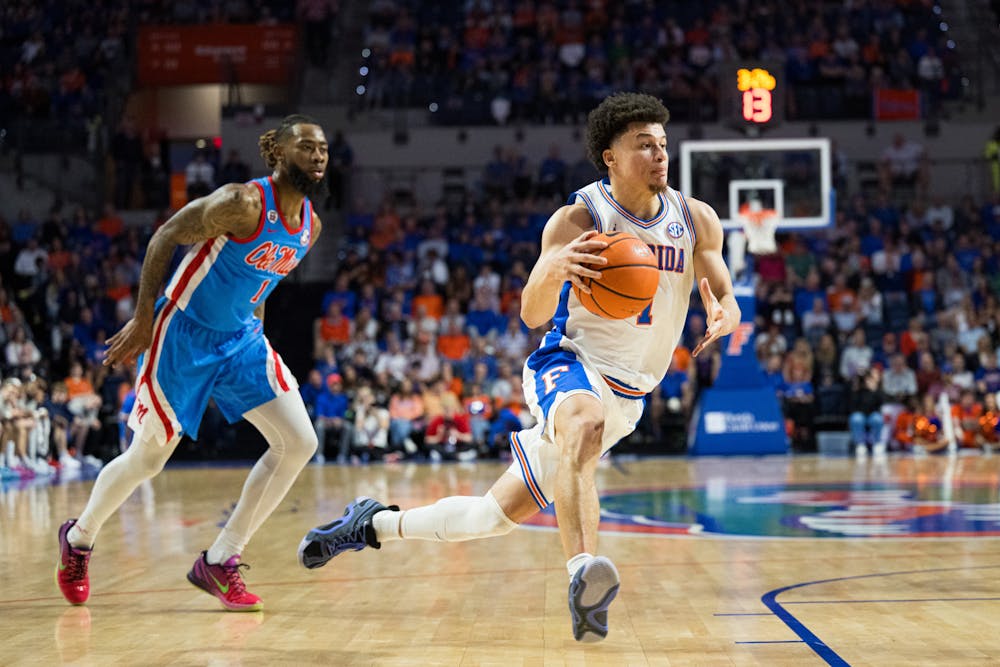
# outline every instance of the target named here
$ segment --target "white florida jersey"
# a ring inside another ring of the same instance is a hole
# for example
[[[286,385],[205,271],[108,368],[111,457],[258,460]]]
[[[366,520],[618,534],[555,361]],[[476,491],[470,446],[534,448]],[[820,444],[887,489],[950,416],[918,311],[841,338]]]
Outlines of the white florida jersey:
[[[545,338],[561,334],[561,347],[573,350],[603,375],[613,389],[626,395],[643,395],[653,390],[666,374],[675,348],[683,332],[694,280],[693,251],[697,240],[692,218],[683,195],[670,187],[660,196],[660,211],[652,219],[642,220],[633,215],[614,199],[609,180],[605,178],[574,192],[568,203],[582,203],[588,208],[598,232],[622,231],[633,234],[648,244],[656,256],[660,273],[659,286],[651,305],[636,316],[622,320],[611,320],[589,313],[574,294],[569,282],[565,283],[554,319],[554,329]]]

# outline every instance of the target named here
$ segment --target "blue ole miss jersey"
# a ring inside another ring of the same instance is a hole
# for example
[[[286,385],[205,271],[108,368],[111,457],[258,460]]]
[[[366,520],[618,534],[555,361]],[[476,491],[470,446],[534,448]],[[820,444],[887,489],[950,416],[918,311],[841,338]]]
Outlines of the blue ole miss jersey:
[[[275,195],[273,180],[269,177],[250,180],[259,190],[262,201],[262,211],[256,231],[250,236],[242,239],[227,234],[193,245],[187,252],[168,284],[165,294],[188,317],[208,328],[225,331],[235,331],[243,328],[252,320],[254,311],[273,290],[279,281],[298,265],[310,247],[312,227],[312,206],[307,197],[303,202],[299,227],[293,229],[286,220]]]

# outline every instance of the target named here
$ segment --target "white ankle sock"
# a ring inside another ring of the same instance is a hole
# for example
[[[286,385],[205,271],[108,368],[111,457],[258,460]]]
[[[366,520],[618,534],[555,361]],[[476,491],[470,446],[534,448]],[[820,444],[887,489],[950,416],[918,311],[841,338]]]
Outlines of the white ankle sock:
[[[220,533],[216,540],[208,550],[206,556],[206,561],[211,564],[220,564],[225,562],[234,555],[240,555],[247,542],[228,528],[224,528]]]
[[[67,540],[71,546],[81,549],[92,549],[94,541],[94,536],[81,528],[76,522],[67,533]]]
[[[574,556],[567,561],[566,566],[571,580],[579,569],[584,565],[586,561],[595,557],[587,552],[583,552]]]
[[[400,535],[400,524],[403,512],[399,511],[383,510],[373,515],[372,520],[376,535],[376,539],[381,543],[396,540],[402,539]]]

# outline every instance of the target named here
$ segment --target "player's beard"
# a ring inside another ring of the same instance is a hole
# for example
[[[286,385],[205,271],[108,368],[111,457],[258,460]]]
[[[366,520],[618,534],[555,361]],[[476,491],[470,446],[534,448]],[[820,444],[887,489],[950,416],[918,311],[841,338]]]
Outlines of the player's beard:
[[[657,194],[657,195],[666,193],[669,185],[666,182],[662,184],[650,184],[649,189],[652,194]]]
[[[305,196],[312,200],[319,200],[324,199],[328,194],[328,190],[327,181],[325,176],[317,181],[304,171],[294,164],[289,164],[288,169],[289,179],[293,187]]]

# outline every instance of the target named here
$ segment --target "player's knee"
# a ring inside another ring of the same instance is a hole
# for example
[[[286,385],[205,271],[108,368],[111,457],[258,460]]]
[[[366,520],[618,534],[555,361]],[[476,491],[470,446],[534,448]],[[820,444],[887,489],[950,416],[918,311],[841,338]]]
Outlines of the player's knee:
[[[451,516],[445,523],[442,537],[448,542],[456,542],[505,535],[517,527],[516,523],[509,519],[492,495],[487,494],[477,499],[471,506],[464,507],[461,513]]]
[[[318,439],[315,430],[312,427],[296,429],[290,448],[294,450],[294,452],[297,456],[309,459],[315,454],[318,446]]]
[[[146,479],[154,477],[162,471],[174,448],[162,445],[153,441],[140,441],[128,449],[125,455],[131,458],[131,465]]]
[[[587,412],[582,412],[573,416],[563,430],[562,437],[558,438],[563,457],[575,466],[583,466],[595,462],[601,455],[604,426],[603,416]]]

